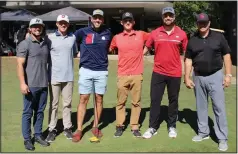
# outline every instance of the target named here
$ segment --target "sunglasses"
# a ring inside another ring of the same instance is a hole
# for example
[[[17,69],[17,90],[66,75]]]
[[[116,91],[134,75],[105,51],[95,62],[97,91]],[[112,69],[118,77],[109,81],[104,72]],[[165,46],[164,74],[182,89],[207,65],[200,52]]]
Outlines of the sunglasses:
[[[127,19],[123,20],[124,23],[128,23],[126,22],[132,23],[134,21],[131,19]]]

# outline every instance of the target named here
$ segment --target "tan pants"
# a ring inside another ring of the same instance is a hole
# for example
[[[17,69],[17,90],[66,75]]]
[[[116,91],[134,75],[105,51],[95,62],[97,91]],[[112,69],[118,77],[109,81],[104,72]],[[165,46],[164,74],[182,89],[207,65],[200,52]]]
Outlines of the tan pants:
[[[129,76],[118,76],[117,87],[118,87],[117,96],[116,116],[117,127],[118,126],[123,126],[123,125],[125,121],[125,104],[127,100],[129,91],[131,92],[132,100],[131,114],[130,119],[130,123],[131,127],[133,130],[138,129],[139,125],[138,123],[140,115],[141,109],[140,100],[141,102],[141,93],[143,77],[142,75],[131,75]]]
[[[71,116],[71,107],[73,92],[73,82],[60,82],[58,83],[49,85],[52,86],[48,89],[50,89],[50,96],[53,98],[50,98],[51,102],[50,103],[50,109],[49,113],[50,118],[49,127],[49,131],[52,131],[56,126],[58,118],[58,113],[57,115],[58,110],[59,100],[61,92],[62,92],[63,106],[63,121],[64,129],[67,129],[72,127]]]

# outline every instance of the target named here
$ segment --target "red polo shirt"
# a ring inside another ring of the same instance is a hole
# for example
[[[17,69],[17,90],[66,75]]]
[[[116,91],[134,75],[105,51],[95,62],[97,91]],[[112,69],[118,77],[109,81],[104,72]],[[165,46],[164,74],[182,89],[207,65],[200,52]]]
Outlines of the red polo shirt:
[[[188,41],[186,33],[179,27],[175,26],[173,31],[172,31],[170,35],[167,34],[163,26],[162,26],[152,31],[146,43],[146,46],[150,48],[153,44],[154,45],[155,51],[154,63],[154,67],[153,71],[157,73],[159,73],[163,75],[175,77],[181,77],[182,75],[182,69],[180,56],[180,52],[185,52]]]
[[[124,31],[124,32],[121,33],[114,36],[111,43],[110,48],[110,49],[114,49],[117,48],[118,50],[118,75],[138,75],[143,73],[143,48],[146,40],[148,36],[148,33],[141,31],[133,31],[130,33],[128,33]]]

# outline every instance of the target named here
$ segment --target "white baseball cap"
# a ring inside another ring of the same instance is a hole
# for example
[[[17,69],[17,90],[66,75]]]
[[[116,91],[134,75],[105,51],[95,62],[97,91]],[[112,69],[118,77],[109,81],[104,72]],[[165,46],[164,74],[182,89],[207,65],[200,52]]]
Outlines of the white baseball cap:
[[[59,15],[57,18],[57,22],[61,21],[65,21],[69,23],[69,17],[67,15],[63,14]]]
[[[97,9],[93,11],[93,17],[95,15],[99,15],[104,16],[104,12],[102,10],[98,9]]]
[[[45,24],[44,24],[42,19],[38,18],[35,18],[31,19],[31,20],[29,24],[29,28],[30,27],[33,25],[40,25],[45,26]]]

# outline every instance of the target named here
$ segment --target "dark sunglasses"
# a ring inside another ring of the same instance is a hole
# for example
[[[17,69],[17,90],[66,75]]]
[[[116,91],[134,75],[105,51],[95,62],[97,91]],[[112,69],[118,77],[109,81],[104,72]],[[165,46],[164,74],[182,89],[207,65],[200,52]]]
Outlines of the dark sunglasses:
[[[122,21],[125,23],[130,22],[131,23],[134,21],[131,19],[126,19]]]

